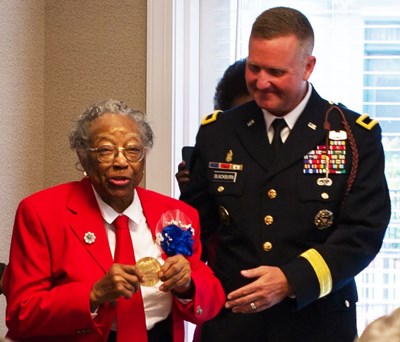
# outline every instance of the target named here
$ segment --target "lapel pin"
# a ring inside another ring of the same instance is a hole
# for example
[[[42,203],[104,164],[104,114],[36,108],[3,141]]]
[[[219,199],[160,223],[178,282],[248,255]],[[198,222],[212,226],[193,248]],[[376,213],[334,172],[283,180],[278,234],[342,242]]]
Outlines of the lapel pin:
[[[247,122],[247,126],[249,127],[253,125],[255,122],[252,118],[251,120]]]
[[[95,234],[91,232],[87,232],[84,236],[84,242],[89,245],[94,243],[96,238]]]
[[[309,127],[314,130],[316,130],[317,126],[315,124],[311,122],[308,123],[308,127]]]

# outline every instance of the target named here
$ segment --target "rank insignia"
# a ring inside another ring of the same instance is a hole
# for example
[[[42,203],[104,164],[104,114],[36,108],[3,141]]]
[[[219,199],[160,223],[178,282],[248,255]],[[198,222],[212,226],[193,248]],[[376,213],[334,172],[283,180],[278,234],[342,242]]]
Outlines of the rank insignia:
[[[315,215],[314,222],[316,226],[319,230],[323,230],[329,228],[333,223],[333,213],[330,211],[326,209],[322,209]]]
[[[356,123],[368,130],[371,130],[374,126],[378,124],[378,121],[370,118],[368,114],[362,114],[356,121]]]
[[[218,115],[221,111],[222,110],[217,110],[210,114],[204,117],[201,123],[201,125],[206,125],[217,120]]]

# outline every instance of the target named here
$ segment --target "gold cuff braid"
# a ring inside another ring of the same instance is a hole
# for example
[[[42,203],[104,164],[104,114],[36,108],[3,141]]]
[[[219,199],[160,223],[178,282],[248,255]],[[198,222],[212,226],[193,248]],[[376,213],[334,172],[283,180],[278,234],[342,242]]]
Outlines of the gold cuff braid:
[[[302,257],[306,259],[310,264],[312,268],[313,268],[318,280],[320,288],[320,293],[319,298],[324,297],[332,291],[332,278],[330,270],[328,266],[323,258],[315,249],[311,248],[305,252],[300,255]]]

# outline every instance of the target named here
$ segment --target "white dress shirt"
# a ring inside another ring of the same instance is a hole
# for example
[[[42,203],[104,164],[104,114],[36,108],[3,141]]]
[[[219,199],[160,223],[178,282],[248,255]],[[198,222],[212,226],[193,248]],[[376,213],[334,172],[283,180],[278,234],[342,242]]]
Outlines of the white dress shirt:
[[[288,137],[290,132],[293,128],[297,120],[304,109],[311,95],[312,86],[309,82],[307,92],[305,96],[301,102],[290,112],[281,118],[285,119],[287,125],[281,132],[281,136],[282,142],[285,142]],[[277,117],[270,113],[266,109],[262,109],[264,115],[264,119],[266,124],[268,139],[271,144],[273,138],[274,132],[272,125],[272,123]]]
[[[128,216],[129,220],[129,227],[135,254],[135,259],[138,260],[143,257],[151,257],[156,258],[162,265],[164,262],[161,256],[161,248],[153,239],[151,232],[148,226],[142,209],[140,199],[135,189],[134,192],[134,200],[126,210],[122,214]],[[153,328],[156,323],[167,318],[171,311],[172,307],[172,296],[170,292],[166,293],[158,290],[160,282],[152,287],[147,287],[141,286],[141,290],[144,304],[147,330]],[[102,215],[112,255],[114,256],[115,246],[115,229],[112,223],[119,214],[105,202],[101,198],[93,188],[94,193]]]

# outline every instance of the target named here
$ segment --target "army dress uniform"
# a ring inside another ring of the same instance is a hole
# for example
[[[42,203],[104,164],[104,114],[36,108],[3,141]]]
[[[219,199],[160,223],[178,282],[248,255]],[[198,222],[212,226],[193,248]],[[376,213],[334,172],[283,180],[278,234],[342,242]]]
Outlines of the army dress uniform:
[[[217,317],[205,323],[202,329],[202,341],[268,341],[291,342],[296,341],[351,342],[356,334],[356,312],[357,292],[354,277],[367,266],[379,251],[390,216],[390,200],[384,173],[384,154],[381,142],[381,129],[378,123],[342,107],[336,107],[326,116],[332,104],[321,98],[314,89],[307,104],[280,150],[280,154],[273,161],[271,146],[267,138],[265,121],[261,109],[252,101],[226,112],[216,113],[206,117],[198,133],[192,161],[190,181],[182,192],[181,198],[199,210],[201,220],[204,255],[222,283],[226,294],[252,281],[241,276],[239,271],[266,265],[280,267],[294,290],[296,298],[289,298],[267,310],[252,314],[235,314],[224,308]],[[214,246],[214,237],[218,235],[218,244]],[[344,120],[350,130],[345,132]]]

